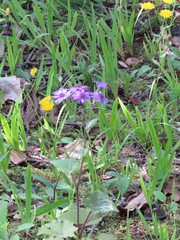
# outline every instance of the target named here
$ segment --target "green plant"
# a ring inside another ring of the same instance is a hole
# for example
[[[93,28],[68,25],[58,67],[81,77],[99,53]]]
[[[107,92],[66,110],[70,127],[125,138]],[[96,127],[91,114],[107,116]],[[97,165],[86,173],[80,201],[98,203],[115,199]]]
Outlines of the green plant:
[[[7,171],[10,159],[10,151],[7,147],[7,150],[3,141],[3,136],[4,135],[0,134],[0,169],[1,169],[5,172]]]
[[[112,45],[112,44],[108,38],[106,43],[105,33],[101,26],[100,28],[99,26],[99,37],[102,49],[103,55],[103,59],[101,56],[101,64],[103,68],[103,72],[102,77],[103,77],[103,81],[108,82],[114,96],[115,97],[117,97],[118,91],[118,86],[119,84],[118,79],[119,79],[117,67],[117,54],[116,47]]]
[[[125,18],[121,10],[121,8],[119,8],[118,11],[119,16],[121,24],[121,30],[124,41],[127,43],[129,50],[130,54],[133,55],[133,49],[134,33],[134,27],[135,15],[135,11],[132,11],[132,13],[130,17],[129,18],[128,20],[128,15],[126,11]]]
[[[165,240],[163,239],[171,240],[175,240],[176,238],[176,228],[174,229],[173,234],[170,238],[167,228],[165,224],[161,223],[160,222],[154,214],[153,212],[152,215],[153,228],[150,228],[150,227],[144,217],[140,210],[137,208],[136,208],[143,224],[145,227],[151,240],[155,239],[158,240]]]
[[[137,123],[134,119],[129,111],[120,99],[119,98],[119,102],[123,112],[128,122],[129,123],[133,130],[134,135],[138,138],[139,142],[143,145],[143,144],[147,144],[149,141],[149,130],[147,122],[147,120],[143,121],[141,114],[137,106],[135,109],[136,111]],[[149,111],[147,111],[146,118],[146,120],[149,114]]]
[[[124,125],[123,125],[121,120],[120,115],[118,108],[118,99],[116,99],[113,104],[112,108],[109,112],[107,117],[107,115],[105,107],[99,105],[99,125],[100,131],[101,133],[105,133],[110,140],[116,140],[120,135],[122,140],[124,140],[126,136],[125,134],[126,134],[124,130]],[[109,117],[109,121],[108,119]]]
[[[5,139],[10,146],[13,150],[18,150],[25,151],[27,148],[27,140],[25,131],[21,115],[18,102],[17,101],[14,105],[14,108],[11,117],[11,121],[9,125],[8,121],[9,121],[1,112],[0,115],[0,121],[4,132],[2,133]]]
[[[147,42],[143,42],[143,45],[146,55],[148,58],[150,60],[155,57],[158,51],[158,46],[159,44],[157,44],[157,40],[158,42],[159,43],[160,43],[161,39],[160,41],[159,36],[154,36],[152,40],[150,37],[151,36],[145,35],[145,41]]]

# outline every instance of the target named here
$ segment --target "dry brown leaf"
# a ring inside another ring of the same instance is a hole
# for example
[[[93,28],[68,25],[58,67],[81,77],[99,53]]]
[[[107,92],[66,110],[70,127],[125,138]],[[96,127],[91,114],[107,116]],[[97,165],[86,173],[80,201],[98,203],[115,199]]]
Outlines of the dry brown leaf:
[[[23,162],[27,159],[27,155],[23,152],[17,151],[12,150],[10,156],[10,161],[17,165],[21,164]]]
[[[102,180],[108,180],[114,177],[111,175],[103,174],[101,177]]]
[[[142,61],[134,57],[130,57],[132,58],[129,58],[124,62],[128,65],[136,65],[140,63]]]
[[[123,149],[119,152],[122,154],[124,154],[135,155],[137,153],[137,149],[136,149],[132,147],[126,147],[122,148]]]
[[[172,39],[172,44],[178,48],[180,48],[180,37],[178,36],[174,36]]]
[[[68,157],[71,158],[80,159],[82,155],[82,151],[84,148],[84,144],[83,146],[84,140],[79,138],[73,141],[73,142],[66,145],[63,150],[64,154],[59,155],[60,158],[63,159]]]
[[[129,203],[124,207],[120,205],[117,206],[117,207],[119,211],[127,211],[129,208],[129,211],[134,211],[136,208],[137,207],[140,209],[146,205],[147,205],[147,201],[145,197],[143,192],[136,197],[129,201]]]
[[[169,180],[165,185],[163,189],[163,191],[165,195],[170,194],[172,194],[172,189],[174,180],[175,179],[171,178]],[[174,200],[178,202],[179,200],[180,202],[180,192],[178,188],[180,187],[180,183],[179,185],[178,182],[175,181],[174,186],[175,187],[174,190]]]
[[[21,86],[28,85],[28,84],[24,79],[16,77],[17,76],[11,76],[9,77],[1,77],[0,80],[0,90],[2,91],[4,100],[2,103],[3,103],[7,100],[11,100],[16,102],[19,99],[20,102],[22,102],[21,96],[21,92],[22,92]]]

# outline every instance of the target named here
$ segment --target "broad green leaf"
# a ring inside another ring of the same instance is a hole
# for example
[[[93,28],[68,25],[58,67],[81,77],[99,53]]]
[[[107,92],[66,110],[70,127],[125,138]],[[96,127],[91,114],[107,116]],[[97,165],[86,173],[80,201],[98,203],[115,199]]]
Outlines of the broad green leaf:
[[[53,220],[49,223],[42,226],[39,230],[37,235],[44,235],[44,237],[43,239],[53,240],[56,239],[63,239],[69,237],[73,237],[75,236],[75,232],[77,229],[72,222],[65,220],[59,219],[57,220]]]
[[[161,202],[165,202],[166,201],[166,197],[165,194],[160,191],[154,191],[153,195],[154,194],[156,200],[160,200]]]
[[[92,212],[87,221],[86,225],[92,225],[97,224],[101,221],[101,217],[97,216],[97,214],[90,209],[80,208],[80,220],[79,218],[80,224],[83,224],[84,221],[90,212],[91,210]],[[77,209],[73,209],[66,212],[64,212],[60,215],[59,219],[66,220],[73,223],[76,223],[77,219]]]
[[[174,201],[173,201],[170,206],[170,211],[177,211],[179,209],[179,205]]]
[[[9,239],[11,240],[19,240],[20,239],[18,235],[16,234]]]
[[[62,172],[67,175],[77,170],[78,170],[79,165],[79,161],[75,159],[65,159],[63,160],[59,159],[61,160],[56,160],[52,161],[52,163],[57,169],[57,170]]]
[[[96,125],[99,120],[98,118],[95,118],[93,119],[88,122],[87,123],[85,128],[88,133],[95,125],[96,127]]]
[[[86,207],[92,209],[92,210],[102,212],[117,211],[116,206],[115,208],[114,204],[106,194],[100,191],[95,191],[90,193],[90,198],[86,199],[83,200],[84,203]]]
[[[25,223],[20,225],[19,225],[16,230],[16,232],[17,232],[29,229],[33,227],[35,225],[31,223]]]

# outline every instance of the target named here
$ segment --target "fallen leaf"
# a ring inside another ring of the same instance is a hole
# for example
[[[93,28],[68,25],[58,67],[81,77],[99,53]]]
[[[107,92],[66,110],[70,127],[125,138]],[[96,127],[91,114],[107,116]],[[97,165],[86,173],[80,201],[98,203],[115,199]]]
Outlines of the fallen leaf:
[[[65,153],[58,156],[62,159],[64,159],[68,157],[69,158],[80,159],[82,155],[82,151],[84,148],[84,144],[83,146],[84,140],[79,138],[73,141],[73,142],[68,144],[61,150]]]
[[[134,155],[138,152],[137,149],[136,149],[132,147],[125,147],[119,152],[122,154]]]
[[[23,85],[27,85],[24,83],[28,83],[23,79],[19,78],[15,76],[12,76],[8,77],[4,77],[0,78],[0,90],[1,90],[3,94],[3,98],[4,98],[2,103],[3,103],[7,100],[11,100],[15,102],[19,99],[20,104],[22,102],[21,95],[22,90],[21,88],[21,84],[22,80],[24,82]]]
[[[12,150],[10,156],[10,161],[17,165],[21,164],[23,162],[27,159],[27,155],[23,152],[17,151]]]
[[[121,205],[117,205],[118,210],[121,211],[127,211],[129,208],[129,211],[134,211],[136,208],[137,207],[140,209],[144,207],[146,204],[147,206],[147,201],[145,197],[143,191],[142,193],[132,199],[130,197],[129,201],[130,200],[128,204],[125,207]]]
[[[137,106],[138,104],[139,106],[138,99],[137,97],[130,97],[128,101],[128,102],[133,104]]]
[[[178,36],[174,36],[172,39],[172,44],[178,48],[180,48],[180,37]]]
[[[173,182],[175,181],[174,185],[174,200],[178,202],[179,200],[180,202],[180,192],[179,190],[180,184],[173,179],[175,178],[170,178],[168,182],[164,185],[163,190],[163,191],[165,195],[169,194],[173,194],[172,193]]]
[[[113,178],[113,176],[111,175],[103,174],[101,177],[102,180],[107,180]]]
[[[128,65],[136,65],[140,63],[142,61],[134,57],[130,57],[132,58],[129,58],[124,62]]]

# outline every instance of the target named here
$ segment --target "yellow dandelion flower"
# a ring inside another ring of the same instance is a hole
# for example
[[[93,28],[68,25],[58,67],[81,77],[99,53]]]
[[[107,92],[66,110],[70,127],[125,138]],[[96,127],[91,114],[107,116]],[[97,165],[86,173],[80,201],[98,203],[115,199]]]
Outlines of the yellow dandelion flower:
[[[30,75],[34,77],[36,73],[38,70],[37,68],[32,68],[30,71]]]
[[[164,9],[160,11],[159,15],[164,18],[170,18],[173,14],[173,12],[169,10],[165,9]]]
[[[6,15],[10,15],[11,11],[10,12],[10,8],[6,8],[5,13],[6,11]]]
[[[46,96],[48,97],[45,97],[38,102],[40,103],[38,104],[43,105],[50,102],[51,100],[51,96]]]
[[[146,2],[142,4],[141,3],[141,8],[145,10],[150,10],[155,8],[155,4],[154,4],[150,2]]]
[[[42,104],[40,109],[44,111],[51,111],[53,109],[54,105],[54,103],[53,102],[49,102],[47,103],[43,105]]]
[[[46,96],[48,97],[44,97],[41,101],[40,99],[39,103],[41,106],[40,105],[41,109],[41,110],[46,111],[51,111],[53,108],[54,106],[54,104],[55,103],[51,102],[51,96]]]
[[[171,4],[175,2],[172,0],[163,0],[163,2],[167,4]]]

